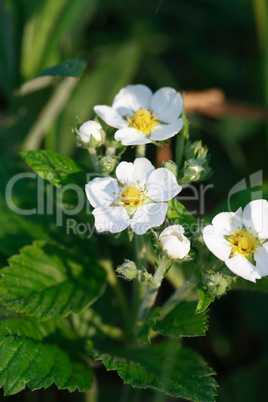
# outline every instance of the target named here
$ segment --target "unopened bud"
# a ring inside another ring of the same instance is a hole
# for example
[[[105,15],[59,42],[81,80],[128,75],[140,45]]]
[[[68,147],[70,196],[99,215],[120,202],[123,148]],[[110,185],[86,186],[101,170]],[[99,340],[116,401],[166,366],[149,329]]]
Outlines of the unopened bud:
[[[184,228],[180,225],[171,225],[162,231],[159,237],[159,242],[161,247],[167,254],[170,259],[175,260],[183,259],[190,251],[190,242],[184,235]]]
[[[102,157],[99,161],[99,165],[101,169],[105,174],[109,174],[110,173],[114,170],[118,163],[118,161],[116,157],[108,156],[104,156],[106,157]]]
[[[176,163],[171,160],[170,160],[166,162],[163,162],[163,167],[169,170],[177,177],[178,168],[177,167]]]
[[[88,120],[90,121],[85,122],[77,129],[72,129],[75,134],[79,144],[86,148],[96,148],[101,145],[102,145],[105,140],[105,133],[102,128],[102,126],[97,122],[92,120]]]
[[[133,261],[129,260],[126,259],[123,264],[118,267],[117,267],[116,271],[119,275],[120,276],[126,280],[130,281],[136,278],[137,273],[137,269],[136,265]]]
[[[222,296],[228,290],[229,290],[230,286],[234,281],[233,277],[228,275],[224,275],[224,274],[220,272],[215,272],[217,273],[213,273],[207,274],[204,278],[204,284],[206,285],[208,293],[213,296],[218,297]]]

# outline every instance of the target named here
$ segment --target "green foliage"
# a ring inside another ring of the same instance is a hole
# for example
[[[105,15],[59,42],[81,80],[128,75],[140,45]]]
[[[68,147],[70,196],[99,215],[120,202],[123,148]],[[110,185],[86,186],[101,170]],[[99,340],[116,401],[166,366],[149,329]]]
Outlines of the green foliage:
[[[156,323],[153,327],[153,330],[158,332],[165,336],[179,337],[182,336],[188,337],[195,336],[200,336],[205,335],[208,328],[208,315],[204,313],[199,314],[195,314],[196,306],[196,302],[182,301],[166,315],[161,319],[156,321]]]
[[[203,289],[203,285],[202,284],[199,286],[197,286],[197,289],[199,297],[199,301],[196,309],[196,313],[203,313],[214,300],[215,298],[216,297],[208,293]]]
[[[196,221],[194,218],[180,202],[175,199],[173,199],[167,202],[169,207],[167,213],[167,215],[170,221],[174,224],[179,224],[183,226],[185,230],[186,235],[188,235],[192,233],[196,228]]]
[[[59,64],[45,69],[39,73],[38,72],[37,77],[42,76],[58,76],[62,77],[67,76],[77,78],[79,78],[82,74],[86,66],[86,61],[81,59],[70,59],[70,60],[63,61],[65,62]]]
[[[0,325],[0,386],[4,388],[5,397],[19,392],[27,386],[32,390],[40,388],[47,388],[54,382],[59,388],[71,391],[77,389],[84,391],[90,388],[92,383],[93,378],[92,371],[86,362],[80,355],[79,349],[73,343],[73,350],[67,351],[62,345],[66,344],[66,339],[60,334],[55,334],[56,324],[51,321],[40,323],[31,318],[18,313],[14,313],[1,309],[0,314],[1,318]]]
[[[150,346],[142,348],[131,348],[125,349],[118,347],[111,347],[95,349],[90,345],[88,349],[89,353],[97,360],[101,360],[108,370],[116,370],[125,383],[130,384],[134,387],[143,388],[152,388],[164,392],[168,395],[179,397],[194,401],[210,402],[214,401],[216,383],[210,376],[214,373],[206,364],[204,360],[195,352],[187,348],[182,348],[179,342],[171,341],[167,341],[154,346]]]
[[[69,158],[64,157],[58,154],[49,151],[38,150],[34,151],[30,151],[21,153],[21,155],[29,166],[40,176],[50,182],[55,186],[71,184],[77,184],[83,187],[86,183],[86,174],[88,173],[88,169],[82,165]]]
[[[150,332],[154,325],[155,325],[156,320],[160,315],[161,308],[156,308],[155,310],[151,312],[145,321],[139,326],[138,335],[138,340],[141,345],[148,344],[150,343]]]
[[[57,244],[47,244],[38,240],[33,246],[24,247],[21,251],[21,255],[11,257],[9,260],[10,267],[3,268],[1,271],[0,288],[0,299],[1,303],[12,309],[23,312],[42,320],[50,318],[60,319],[68,315],[72,312],[80,312],[95,301],[102,294],[106,276],[104,270],[93,260],[89,258],[81,252],[71,251]]]

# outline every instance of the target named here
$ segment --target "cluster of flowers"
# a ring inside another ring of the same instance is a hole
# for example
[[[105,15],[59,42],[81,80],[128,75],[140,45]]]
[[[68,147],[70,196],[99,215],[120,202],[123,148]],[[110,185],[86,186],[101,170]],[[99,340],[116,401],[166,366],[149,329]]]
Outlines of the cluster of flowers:
[[[115,234],[129,227],[138,235],[146,233],[148,229],[162,225],[165,219],[168,207],[167,202],[179,194],[182,189],[173,173],[165,168],[155,169],[149,160],[143,157],[135,159],[134,163],[122,162],[117,166],[114,177],[107,176],[94,178],[86,186],[86,193],[89,201],[94,209],[95,225],[98,232],[109,231]],[[116,129],[114,138],[125,146],[146,144],[156,141],[163,141],[176,135],[183,126],[183,120],[180,116],[183,108],[183,101],[181,95],[173,89],[168,87],[162,88],[153,94],[147,86],[141,85],[131,85],[122,89],[115,97],[111,107],[103,105],[94,106],[94,111],[107,125]],[[251,202],[245,207],[244,211],[240,208],[235,212],[224,212],[219,214],[213,219],[212,224],[205,227],[203,231],[204,242],[210,251],[223,261],[233,273],[253,282],[268,274],[268,202],[264,200],[256,200]],[[171,259],[176,260],[184,258],[190,252],[190,242],[184,234],[184,228],[180,225],[172,225],[163,230],[159,237],[159,244]],[[94,143],[103,144],[105,135],[100,123],[96,121],[87,121],[80,126],[78,132],[82,142],[88,144]]]

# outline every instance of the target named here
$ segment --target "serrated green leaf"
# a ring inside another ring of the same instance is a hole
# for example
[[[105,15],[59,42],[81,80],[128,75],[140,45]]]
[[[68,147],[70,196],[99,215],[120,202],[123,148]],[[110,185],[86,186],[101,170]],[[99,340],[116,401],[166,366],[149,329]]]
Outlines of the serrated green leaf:
[[[79,78],[82,74],[86,66],[86,61],[82,59],[69,59],[57,65],[49,67],[37,74],[37,77],[44,76],[62,76],[60,77],[67,76],[77,78]]]
[[[214,379],[210,377],[213,373],[212,369],[208,367],[203,359],[193,350],[186,348],[182,348],[179,342],[173,341],[168,341],[154,346],[150,346],[142,348],[131,348],[125,349],[117,347],[103,348],[96,350],[89,345],[89,353],[97,360],[101,360],[108,370],[116,370],[125,383],[130,383],[133,387],[144,388],[153,388],[164,392],[168,395],[176,397],[181,397],[189,400],[201,402],[210,402],[214,401],[216,383]]]
[[[202,314],[195,315],[196,305],[195,301],[187,302],[189,301],[182,301],[173,309],[162,319],[156,321],[156,323],[153,327],[153,330],[158,332],[165,336],[169,336],[178,337],[182,336],[186,337],[195,336],[204,336],[208,328],[208,318],[207,314],[202,313]]]
[[[0,386],[4,388],[4,392],[5,396],[14,394],[19,392],[27,386],[32,390],[40,388],[48,388],[53,382],[60,388],[67,389],[72,392],[76,389],[84,391],[91,387],[93,377],[91,369],[83,359],[78,350],[75,358],[60,346],[65,340],[60,336],[52,339],[51,335],[55,330],[55,322],[51,321],[40,323],[30,317],[25,317],[23,314],[15,313],[1,309],[0,314]]]
[[[84,166],[80,164],[69,158],[64,157],[56,153],[48,151],[40,150],[31,151],[23,152],[21,154],[25,161],[38,175],[47,180],[52,184],[56,186],[62,185],[73,184],[77,184],[83,186],[83,188],[86,183],[86,176],[89,170]]]
[[[198,287],[197,289],[199,296],[199,301],[195,311],[197,313],[195,314],[203,313],[213,301],[214,301],[215,297],[206,293],[202,287]]]
[[[149,335],[151,330],[155,324],[156,320],[160,315],[160,308],[158,308],[153,311],[152,312],[142,324],[139,328],[138,331],[138,340],[141,345],[148,344],[150,343],[150,339]]]
[[[56,320],[49,320],[42,322],[37,323],[36,319],[31,317],[27,317],[23,314],[15,312],[2,307],[0,309],[0,337],[12,335],[25,338],[29,338],[33,340],[40,341],[44,339],[44,337],[48,336],[55,331],[56,325]]]
[[[68,315],[72,312],[80,312],[95,301],[102,294],[106,276],[105,272],[97,263],[86,256],[81,252],[73,252],[65,248],[55,244],[47,244],[41,241],[37,241],[33,246],[24,247],[21,251],[21,255],[11,257],[9,260],[10,267],[3,268],[0,272],[2,276],[0,280],[0,302],[10,308],[22,312],[24,312],[41,320],[45,320],[49,318],[60,319]]]

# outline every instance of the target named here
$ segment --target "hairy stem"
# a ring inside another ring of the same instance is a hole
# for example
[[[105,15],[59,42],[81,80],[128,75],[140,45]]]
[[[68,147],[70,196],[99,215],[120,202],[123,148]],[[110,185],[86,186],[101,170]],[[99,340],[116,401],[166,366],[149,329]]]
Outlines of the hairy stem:
[[[164,255],[153,277],[153,279],[155,283],[155,285],[148,288],[146,295],[141,306],[139,310],[138,316],[138,320],[144,320],[148,315],[156,299],[158,292],[159,289],[163,279],[166,272],[167,267],[170,262],[167,256],[165,255]]]
[[[133,322],[135,322],[139,308],[146,294],[146,291],[147,287],[145,283],[134,280],[133,283]],[[147,266],[146,251],[146,247],[145,240],[144,236],[134,234],[135,239],[136,261],[137,266],[138,270],[142,270],[142,267],[146,268]]]
[[[100,172],[100,169],[98,161],[98,156],[95,148],[88,148],[89,153],[92,165],[93,168],[95,172]]]

